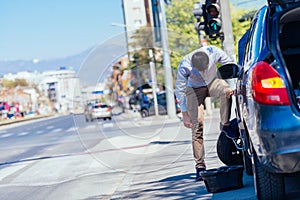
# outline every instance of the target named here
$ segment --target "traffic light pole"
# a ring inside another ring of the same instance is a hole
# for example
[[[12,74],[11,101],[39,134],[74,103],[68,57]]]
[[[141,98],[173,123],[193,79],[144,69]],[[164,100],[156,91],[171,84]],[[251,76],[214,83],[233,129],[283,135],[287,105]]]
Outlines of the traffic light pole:
[[[223,22],[222,28],[224,35],[222,43],[223,43],[223,50],[235,60],[236,55],[235,54],[234,42],[232,28],[232,22],[230,13],[229,0],[220,0],[220,6],[222,18],[222,24]]]
[[[174,93],[173,84],[173,80],[171,66],[169,51],[168,46],[168,41],[167,26],[165,12],[164,5],[165,1],[160,0],[159,3],[160,11],[159,16],[161,25],[160,30],[161,28],[161,37],[163,52],[163,61],[165,80],[165,88],[166,92],[167,108],[168,116],[170,119],[174,119],[177,117],[175,107]]]
[[[222,23],[223,23],[222,27],[223,31],[224,34],[222,43],[224,51],[236,61],[236,57],[234,45],[234,41],[232,27],[232,22],[230,13],[229,0],[220,0],[220,6],[222,18]],[[225,81],[230,85],[231,89],[235,89],[236,81],[235,79],[229,79]],[[235,101],[232,101],[232,105],[231,110],[232,115],[236,114],[235,113],[235,108],[236,106]],[[234,118],[234,116],[230,117],[233,118]]]

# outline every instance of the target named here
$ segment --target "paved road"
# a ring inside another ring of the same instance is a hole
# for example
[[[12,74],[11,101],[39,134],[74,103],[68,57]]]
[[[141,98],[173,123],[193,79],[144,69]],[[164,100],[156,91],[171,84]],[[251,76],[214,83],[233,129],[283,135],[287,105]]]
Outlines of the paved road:
[[[194,163],[192,155],[190,131],[183,127],[179,119],[171,120],[164,116],[141,119],[138,113],[130,112],[123,114],[115,110],[113,120],[109,121],[101,121],[86,123],[82,115],[59,116],[20,124],[0,127],[0,199],[19,200],[65,199],[69,200],[86,199],[228,199],[256,199],[254,190],[252,177],[243,174],[243,188],[221,193],[208,193],[203,182],[194,182]],[[208,168],[215,168],[223,165],[219,160],[216,154],[216,139],[218,135],[218,110],[215,110],[212,116],[206,116],[206,122],[204,139]],[[296,193],[292,192],[289,198],[294,199],[300,194],[296,189]]]

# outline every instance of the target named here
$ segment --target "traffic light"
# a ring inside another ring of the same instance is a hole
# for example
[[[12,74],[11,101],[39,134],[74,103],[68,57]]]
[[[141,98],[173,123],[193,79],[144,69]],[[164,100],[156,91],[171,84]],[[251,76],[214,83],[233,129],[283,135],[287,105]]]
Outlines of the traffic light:
[[[205,7],[204,3],[202,6],[200,3],[195,3],[194,6],[193,13],[197,20],[198,21],[194,24],[195,28],[199,34],[199,31],[204,30],[206,26],[205,21],[203,22],[201,22],[201,17],[205,15],[206,9],[205,11]]]
[[[207,25],[206,34],[210,36],[214,37],[218,36],[221,32],[222,27],[222,23],[220,9],[220,0],[206,0],[205,8],[206,12],[206,23]]]

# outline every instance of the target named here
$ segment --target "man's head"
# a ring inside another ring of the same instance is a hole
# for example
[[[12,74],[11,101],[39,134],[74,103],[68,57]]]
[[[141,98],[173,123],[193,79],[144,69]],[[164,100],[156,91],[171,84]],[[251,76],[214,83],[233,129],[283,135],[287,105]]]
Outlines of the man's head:
[[[209,64],[209,59],[208,55],[204,52],[200,52],[202,51],[198,52],[195,52],[192,56],[191,62],[193,67],[198,70],[201,71],[203,71],[207,69]]]

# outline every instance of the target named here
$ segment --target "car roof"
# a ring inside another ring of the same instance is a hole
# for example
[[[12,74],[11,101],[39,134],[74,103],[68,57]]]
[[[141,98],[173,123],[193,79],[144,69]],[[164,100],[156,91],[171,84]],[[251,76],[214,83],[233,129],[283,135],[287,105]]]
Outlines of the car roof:
[[[279,6],[283,8],[286,8],[287,4],[291,4],[299,2],[299,0],[268,0],[268,4],[270,7]]]
[[[270,5],[271,4],[277,4],[286,3],[290,3],[299,2],[299,0],[268,0],[268,4]]]

